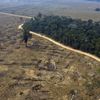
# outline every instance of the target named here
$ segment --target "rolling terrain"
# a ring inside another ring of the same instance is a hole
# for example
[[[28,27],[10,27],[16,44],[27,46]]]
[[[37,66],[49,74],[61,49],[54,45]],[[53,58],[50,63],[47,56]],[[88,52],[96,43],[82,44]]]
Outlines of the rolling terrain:
[[[15,16],[10,16],[6,14],[0,14],[0,100],[53,100],[99,100],[100,98],[100,62],[89,57],[72,51],[67,49],[62,48],[47,40],[42,38],[35,35],[33,35],[33,37],[28,43],[28,47],[27,49],[23,43],[21,43],[21,37],[22,31],[18,31],[18,26],[23,23],[24,23],[25,20],[29,20],[26,18],[22,18]],[[49,65],[51,65],[54,63],[56,64],[54,64],[56,68],[55,70],[51,69],[49,69]]]

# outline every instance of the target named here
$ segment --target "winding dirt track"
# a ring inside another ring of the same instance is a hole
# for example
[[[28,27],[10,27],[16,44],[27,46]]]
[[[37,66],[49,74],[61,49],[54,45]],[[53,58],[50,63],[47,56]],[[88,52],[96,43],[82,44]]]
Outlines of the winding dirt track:
[[[88,53],[78,50],[72,48],[64,45],[58,42],[57,42],[54,40],[43,35],[41,35],[37,33],[30,31],[31,34],[35,35],[50,41],[51,42],[65,49],[78,53],[89,57],[99,62],[100,62],[100,58],[97,57]]]
[[[75,49],[72,48],[64,45],[48,37],[44,35],[41,35],[41,34],[30,31],[30,34],[35,35],[50,41],[51,42],[65,49],[78,53],[89,57],[99,62],[100,62],[100,58],[97,57],[88,53]],[[23,24],[19,25],[18,29],[22,29],[20,30],[24,29],[22,28]]]
[[[78,53],[82,55],[88,56],[89,57],[99,62],[100,62],[100,58],[97,57],[91,54],[78,50],[72,48],[64,45],[58,42],[57,42],[54,40],[50,38],[45,36],[38,33],[37,33],[30,31],[30,34],[35,35],[50,41],[51,42],[65,49]],[[0,14],[3,14],[11,16],[19,17],[28,18],[28,19],[33,17],[19,15],[12,14],[0,12]],[[22,26],[24,24],[22,24],[18,26],[19,27],[17,28],[22,30],[23,29]]]
[[[4,14],[5,15],[17,17],[30,19],[33,18],[29,16],[17,15],[9,13],[0,12],[0,14]]]

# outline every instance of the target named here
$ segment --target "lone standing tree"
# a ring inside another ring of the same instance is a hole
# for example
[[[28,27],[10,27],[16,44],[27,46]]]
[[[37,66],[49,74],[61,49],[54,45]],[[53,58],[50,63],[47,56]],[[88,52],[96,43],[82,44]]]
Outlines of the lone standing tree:
[[[30,30],[30,25],[26,22],[23,26],[23,37],[22,41],[24,42],[26,47],[27,47],[27,45],[29,38],[33,37],[32,36],[29,32],[31,29]]]
[[[25,44],[26,48],[27,47],[27,43],[29,38],[29,31],[24,30],[23,35],[23,39],[22,40]]]

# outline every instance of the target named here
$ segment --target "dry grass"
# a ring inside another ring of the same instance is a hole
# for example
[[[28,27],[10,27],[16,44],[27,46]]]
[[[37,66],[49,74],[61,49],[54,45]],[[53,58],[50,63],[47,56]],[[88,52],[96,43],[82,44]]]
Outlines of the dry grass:
[[[95,100],[99,100],[100,89],[99,80],[100,74],[96,71],[100,68],[100,63],[89,58],[90,57],[79,55],[81,54],[74,53],[68,50],[62,49],[48,41],[33,35],[33,39],[30,40],[28,44],[30,46],[27,48],[25,48],[24,44],[19,42],[21,38],[19,38],[21,33],[17,29],[18,25],[22,23],[26,19],[20,20],[19,18],[15,17],[8,16],[2,15],[0,13],[0,66],[0,100],[52,100],[70,100],[72,96],[71,91],[75,90],[76,91],[75,96],[76,94],[75,98],[78,100],[94,100],[94,98],[96,98]],[[56,71],[48,71],[47,68],[46,64],[50,58],[54,61],[55,61],[57,67]],[[95,78],[95,82],[93,81]],[[91,87],[93,87],[92,89],[91,91]]]

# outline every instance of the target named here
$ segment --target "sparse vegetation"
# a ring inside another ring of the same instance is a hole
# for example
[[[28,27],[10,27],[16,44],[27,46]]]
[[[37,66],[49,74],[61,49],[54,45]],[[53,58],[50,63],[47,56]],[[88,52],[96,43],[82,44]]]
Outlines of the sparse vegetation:
[[[100,98],[100,75],[97,71],[100,67],[100,62],[88,57],[62,48],[42,38],[38,37],[34,35],[33,38],[30,39],[28,43],[29,44],[29,48],[25,48],[24,43],[20,43],[20,34],[24,34],[22,33],[24,32],[17,30],[18,25],[22,24],[26,19],[20,20],[20,18],[10,16],[6,15],[0,14],[0,64],[0,100],[52,100],[72,100],[70,99],[77,100],[99,100]],[[51,70],[47,69],[51,66],[52,66],[53,70]],[[94,89],[91,91],[89,90]]]

